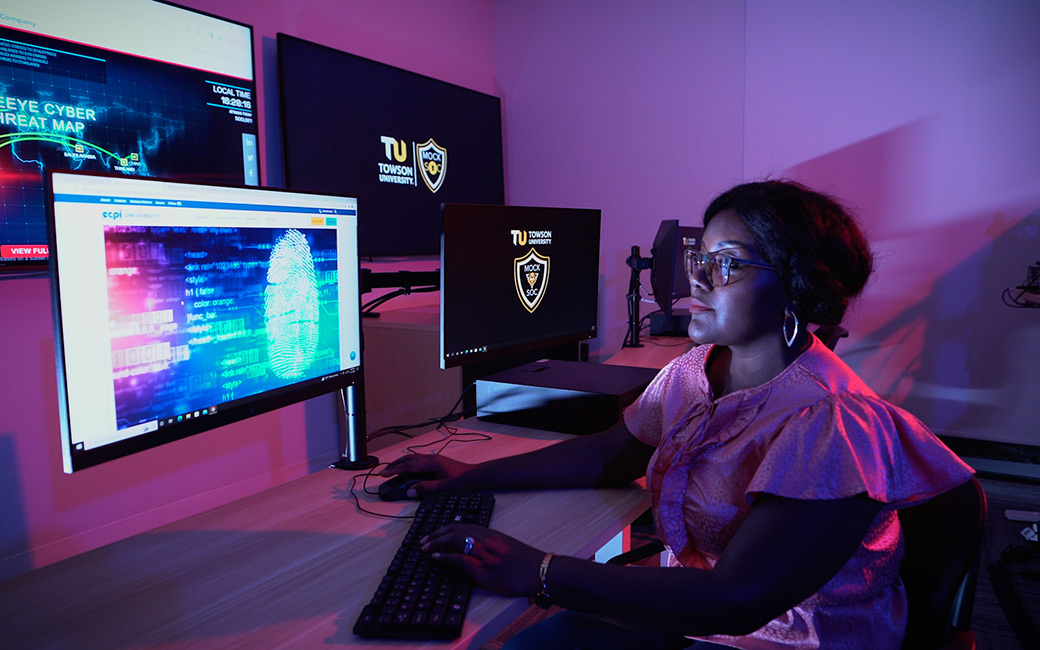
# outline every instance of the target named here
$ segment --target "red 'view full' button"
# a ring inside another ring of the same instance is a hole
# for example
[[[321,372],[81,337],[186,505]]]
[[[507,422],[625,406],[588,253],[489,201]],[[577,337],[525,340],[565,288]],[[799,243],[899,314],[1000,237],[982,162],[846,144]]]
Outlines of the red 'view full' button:
[[[44,258],[48,256],[49,250],[48,245],[0,245],[0,257],[7,258]]]

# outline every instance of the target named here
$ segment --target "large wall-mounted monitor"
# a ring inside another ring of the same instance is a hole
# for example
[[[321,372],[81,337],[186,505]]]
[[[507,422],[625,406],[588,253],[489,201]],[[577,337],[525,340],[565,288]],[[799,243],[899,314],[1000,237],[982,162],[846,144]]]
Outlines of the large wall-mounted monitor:
[[[360,246],[362,256],[437,255],[440,245],[441,203],[503,204],[504,200],[503,161],[500,100],[496,97],[283,34],[277,36],[280,83],[282,131],[287,186],[305,191],[344,192],[360,196],[364,212],[360,226]]]
[[[599,276],[600,211],[593,209],[447,204],[443,208],[443,231],[441,261],[441,367],[446,368],[486,361],[593,338],[597,335]]]
[[[114,176],[51,171],[50,191],[52,273],[64,466],[68,473],[360,382],[361,375],[359,260],[357,253],[357,200],[351,197]]]
[[[47,169],[111,172],[128,176],[170,178],[230,184],[259,184],[259,172],[252,30],[249,26],[155,0],[15,0],[3,3],[0,13],[0,270],[45,269],[48,252],[44,180]]]

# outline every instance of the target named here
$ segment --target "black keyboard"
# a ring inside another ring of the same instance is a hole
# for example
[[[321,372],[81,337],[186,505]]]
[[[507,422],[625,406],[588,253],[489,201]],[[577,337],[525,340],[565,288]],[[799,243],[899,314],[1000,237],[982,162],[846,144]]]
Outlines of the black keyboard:
[[[425,495],[417,508],[415,518],[371,601],[362,611],[353,629],[354,633],[363,638],[450,640],[459,637],[472,591],[472,584],[468,577],[455,569],[435,563],[421,548],[419,540],[431,532],[449,523],[473,523],[488,526],[495,496],[488,492],[463,493],[441,492]]]

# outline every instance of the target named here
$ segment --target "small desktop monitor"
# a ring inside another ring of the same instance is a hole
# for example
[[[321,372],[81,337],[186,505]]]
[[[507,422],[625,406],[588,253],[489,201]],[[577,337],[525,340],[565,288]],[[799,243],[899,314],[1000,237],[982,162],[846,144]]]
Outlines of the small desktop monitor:
[[[703,231],[702,227],[680,226],[678,220],[663,220],[654,239],[651,255],[651,284],[654,298],[660,310],[660,314],[651,314],[651,334],[660,334],[684,335],[688,324],[688,314],[674,314],[673,308],[677,301],[690,295],[690,286],[684,270],[684,252],[689,246],[699,247]]]
[[[531,351],[594,338],[597,334],[599,275],[600,210],[588,209],[454,204],[443,205],[443,229],[441,253],[441,367],[447,368],[508,357]]]
[[[0,272],[45,269],[48,256],[44,173],[49,169],[111,172],[124,175],[252,185],[259,183],[255,80],[251,26],[155,0],[11,0],[3,3],[0,13]]]
[[[59,171],[50,171],[49,188],[51,262],[64,468],[69,473],[328,392],[356,385],[361,381],[359,262],[357,251],[357,200],[351,197]]]
[[[502,130],[500,98],[280,33],[277,40],[283,145],[286,185],[298,190],[356,194],[365,205],[360,225],[360,253],[366,257],[438,254],[440,245],[441,207],[443,203],[503,204],[504,198]]]

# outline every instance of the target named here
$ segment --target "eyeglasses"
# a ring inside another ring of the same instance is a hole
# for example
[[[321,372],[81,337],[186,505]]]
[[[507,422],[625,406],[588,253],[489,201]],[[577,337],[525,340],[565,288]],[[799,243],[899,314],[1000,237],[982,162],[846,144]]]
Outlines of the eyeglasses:
[[[764,263],[737,258],[727,255],[716,253],[699,253],[692,249],[686,249],[684,253],[685,270],[688,279],[692,281],[696,277],[703,272],[703,277],[713,287],[720,287],[728,285],[731,270],[746,266],[776,271],[775,267]]]

